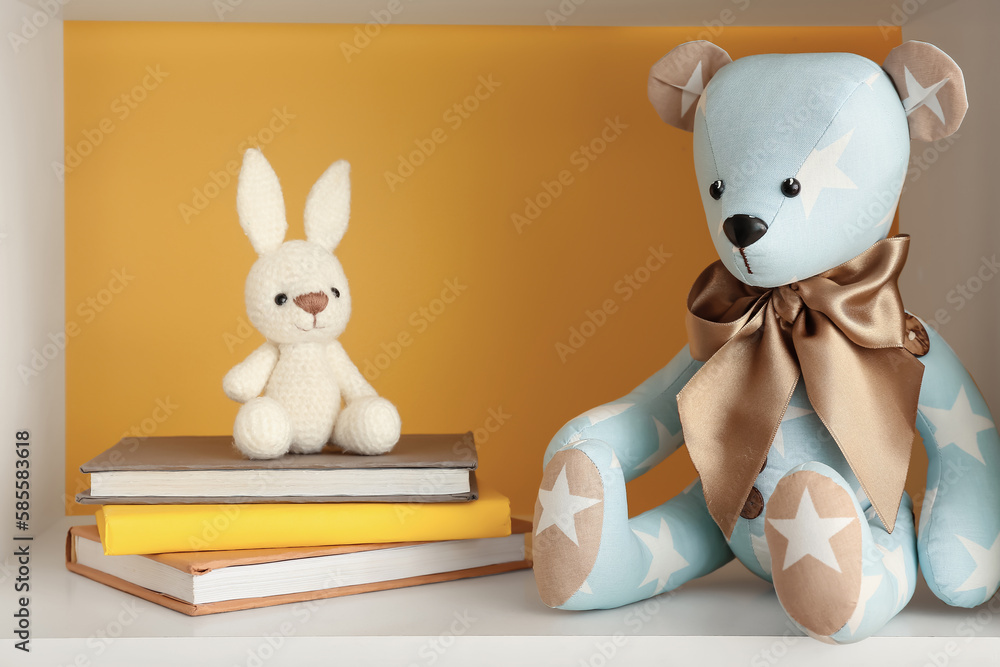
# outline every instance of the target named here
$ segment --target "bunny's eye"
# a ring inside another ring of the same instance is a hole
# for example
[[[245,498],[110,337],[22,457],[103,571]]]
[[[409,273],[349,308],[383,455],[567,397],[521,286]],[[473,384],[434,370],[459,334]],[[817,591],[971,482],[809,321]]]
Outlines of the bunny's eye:
[[[332,293],[335,298],[339,298],[340,296],[340,291],[335,287],[331,287],[331,289]]]
[[[280,293],[275,296],[274,301],[276,305],[281,306],[286,303],[288,299],[287,295],[283,293]]]

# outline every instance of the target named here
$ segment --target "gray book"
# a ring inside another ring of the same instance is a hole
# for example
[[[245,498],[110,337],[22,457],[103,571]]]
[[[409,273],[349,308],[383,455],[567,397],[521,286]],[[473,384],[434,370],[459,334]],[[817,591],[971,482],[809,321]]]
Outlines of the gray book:
[[[125,439],[81,466],[80,470],[91,475],[91,488],[75,497],[82,504],[182,504],[344,502],[460,502],[478,498],[474,472],[478,461],[472,432],[461,434],[404,434],[391,452],[377,456],[351,455],[331,446],[316,454],[288,454],[277,459],[255,460],[244,458],[234,445],[231,436],[167,436]]]

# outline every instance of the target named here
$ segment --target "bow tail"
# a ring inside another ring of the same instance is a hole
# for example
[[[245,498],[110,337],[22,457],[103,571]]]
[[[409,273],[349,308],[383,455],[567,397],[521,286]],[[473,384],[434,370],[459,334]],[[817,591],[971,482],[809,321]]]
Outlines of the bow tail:
[[[774,321],[771,326],[761,326],[765,317],[773,317],[772,309],[766,307],[713,355],[678,394],[679,413],[688,450],[702,481],[708,510],[728,540],[731,536],[743,507],[764,464],[772,442],[798,380],[799,370],[780,326]]]
[[[905,349],[896,347],[869,349],[856,346],[828,321],[819,323],[810,336],[800,336],[798,327],[793,338],[809,398],[818,415],[838,445],[887,531],[892,532],[903,492],[912,447],[923,365]]]

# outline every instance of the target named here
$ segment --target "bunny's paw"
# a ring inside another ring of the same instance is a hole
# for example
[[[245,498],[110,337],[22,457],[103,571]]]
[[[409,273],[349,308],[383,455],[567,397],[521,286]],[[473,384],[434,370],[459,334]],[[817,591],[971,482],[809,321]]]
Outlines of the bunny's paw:
[[[268,459],[280,457],[288,452],[293,436],[292,422],[286,410],[280,403],[269,397],[259,397],[251,400],[243,405],[238,412],[234,425],[233,433],[236,446],[247,457],[253,459]]]
[[[346,451],[359,454],[374,455],[386,453],[397,443],[401,433],[401,422],[398,412],[393,404],[386,399],[376,396],[357,399],[348,404],[338,416],[334,426],[334,442]]]

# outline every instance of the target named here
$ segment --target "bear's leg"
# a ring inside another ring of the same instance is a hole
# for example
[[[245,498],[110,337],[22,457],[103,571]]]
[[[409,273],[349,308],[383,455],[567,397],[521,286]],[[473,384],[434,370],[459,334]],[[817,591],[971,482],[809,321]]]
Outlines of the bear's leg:
[[[812,637],[832,643],[849,643],[868,637],[880,629],[907,604],[914,591],[917,571],[916,544],[911,500],[904,493],[892,535],[887,533],[872,509],[864,510],[848,484],[839,473],[824,464],[812,462],[797,466],[784,475],[767,501],[765,519],[765,532],[772,561],[774,585],[780,602],[790,618]]]
[[[733,558],[732,552],[707,510],[699,482],[666,503],[630,520],[628,516],[624,474],[614,450],[602,441],[590,439],[564,448],[554,454],[545,469],[535,512],[533,546],[534,570],[542,600],[549,606],[565,609],[592,609],[616,607],[651,597],[713,571]]]
[[[284,407],[274,399],[267,397],[258,397],[247,402],[238,411],[233,430],[234,440],[237,448],[250,459],[269,459],[279,457],[287,453],[292,441],[293,431],[291,419]]]

